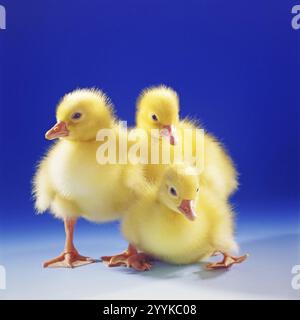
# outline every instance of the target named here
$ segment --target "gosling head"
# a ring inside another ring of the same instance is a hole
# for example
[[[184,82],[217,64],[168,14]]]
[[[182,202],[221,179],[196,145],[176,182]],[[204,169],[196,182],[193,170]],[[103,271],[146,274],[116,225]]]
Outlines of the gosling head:
[[[174,165],[168,169],[163,179],[162,180],[159,192],[159,201],[161,202],[173,211],[179,214],[183,214],[186,218],[193,221],[197,217],[195,210],[195,204],[197,200],[199,192],[199,186],[198,177],[194,168],[181,165]]]
[[[158,130],[160,138],[163,137],[167,137],[172,145],[175,145],[177,142],[176,127],[179,121],[179,100],[176,92],[172,89],[162,85],[161,86],[149,88],[142,92],[137,102],[137,106],[136,123],[138,128],[145,129],[149,131],[154,129]]]
[[[112,107],[106,95],[99,90],[93,89],[79,89],[65,95],[57,107],[56,114],[57,123],[49,130],[45,134],[46,139],[51,140],[58,138],[81,141],[88,141],[96,138],[97,133],[100,129],[109,128],[112,126],[114,120]]]

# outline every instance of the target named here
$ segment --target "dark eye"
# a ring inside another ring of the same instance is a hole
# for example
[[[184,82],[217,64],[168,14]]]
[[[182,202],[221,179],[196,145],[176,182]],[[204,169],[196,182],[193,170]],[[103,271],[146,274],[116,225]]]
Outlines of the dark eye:
[[[154,114],[153,113],[152,118],[154,121],[158,121],[158,117]]]
[[[196,192],[198,193],[199,192],[199,188],[197,188]]]
[[[170,191],[171,195],[176,196],[177,196],[177,192],[175,188],[173,187],[171,187],[169,191]]]
[[[81,118],[82,114],[80,112],[76,112],[72,115],[72,119],[77,120]]]

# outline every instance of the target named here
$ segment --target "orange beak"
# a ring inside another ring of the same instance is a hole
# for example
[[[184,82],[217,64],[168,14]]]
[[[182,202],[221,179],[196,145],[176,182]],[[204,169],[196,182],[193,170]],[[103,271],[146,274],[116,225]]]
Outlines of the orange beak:
[[[176,145],[177,143],[176,129],[175,128],[173,125],[164,125],[160,133],[162,136],[169,137],[171,146],[172,145]]]
[[[46,132],[45,137],[47,140],[51,140],[62,137],[65,137],[69,135],[69,131],[65,122],[61,121],[59,121],[49,130]]]
[[[188,219],[192,221],[197,217],[197,215],[194,209],[194,205],[192,200],[182,200],[182,201],[179,207],[178,208],[185,216]]]

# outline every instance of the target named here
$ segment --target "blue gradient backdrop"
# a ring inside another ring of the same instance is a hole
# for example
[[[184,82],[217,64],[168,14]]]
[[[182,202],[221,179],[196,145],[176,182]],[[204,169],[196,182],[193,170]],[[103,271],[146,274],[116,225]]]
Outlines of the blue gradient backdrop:
[[[234,159],[240,173],[240,189],[233,199],[241,220],[282,222],[282,221],[298,222],[299,164],[299,44],[300,31],[291,29],[291,7],[298,2],[283,0],[248,0],[142,1],[138,0],[68,1],[0,0],[7,10],[7,31],[0,31],[0,51],[1,157],[0,224],[3,231],[15,236],[22,231],[28,233],[32,230],[49,231],[59,225],[51,216],[35,217],[31,197],[31,181],[36,163],[50,144],[44,137],[44,132],[54,123],[55,106],[61,96],[77,87],[97,86],[104,90],[111,98],[121,119],[134,123],[135,101],[141,90],[147,86],[163,83],[173,87],[180,93],[182,116],[190,115],[199,118],[207,129],[223,141]]]

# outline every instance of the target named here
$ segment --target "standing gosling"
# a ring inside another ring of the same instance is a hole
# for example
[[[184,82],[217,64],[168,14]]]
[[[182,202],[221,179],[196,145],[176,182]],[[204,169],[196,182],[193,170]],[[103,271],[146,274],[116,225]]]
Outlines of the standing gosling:
[[[81,217],[94,222],[103,222],[118,219],[122,213],[134,200],[139,190],[139,185],[143,177],[143,171],[139,165],[101,164],[97,162],[96,155],[98,149],[105,141],[96,141],[96,135],[100,129],[111,129],[116,135],[116,139],[120,138],[123,133],[117,127],[113,113],[112,105],[104,94],[100,90],[90,89],[80,89],[67,94],[58,105],[56,113],[57,123],[46,134],[47,140],[59,139],[49,150],[40,163],[34,178],[33,187],[36,208],[39,213],[49,210],[53,215],[64,221],[66,237],[64,251],[59,256],[44,263],[44,267],[72,267],[90,263],[94,260],[79,254],[73,242],[73,236],[76,220]]]

